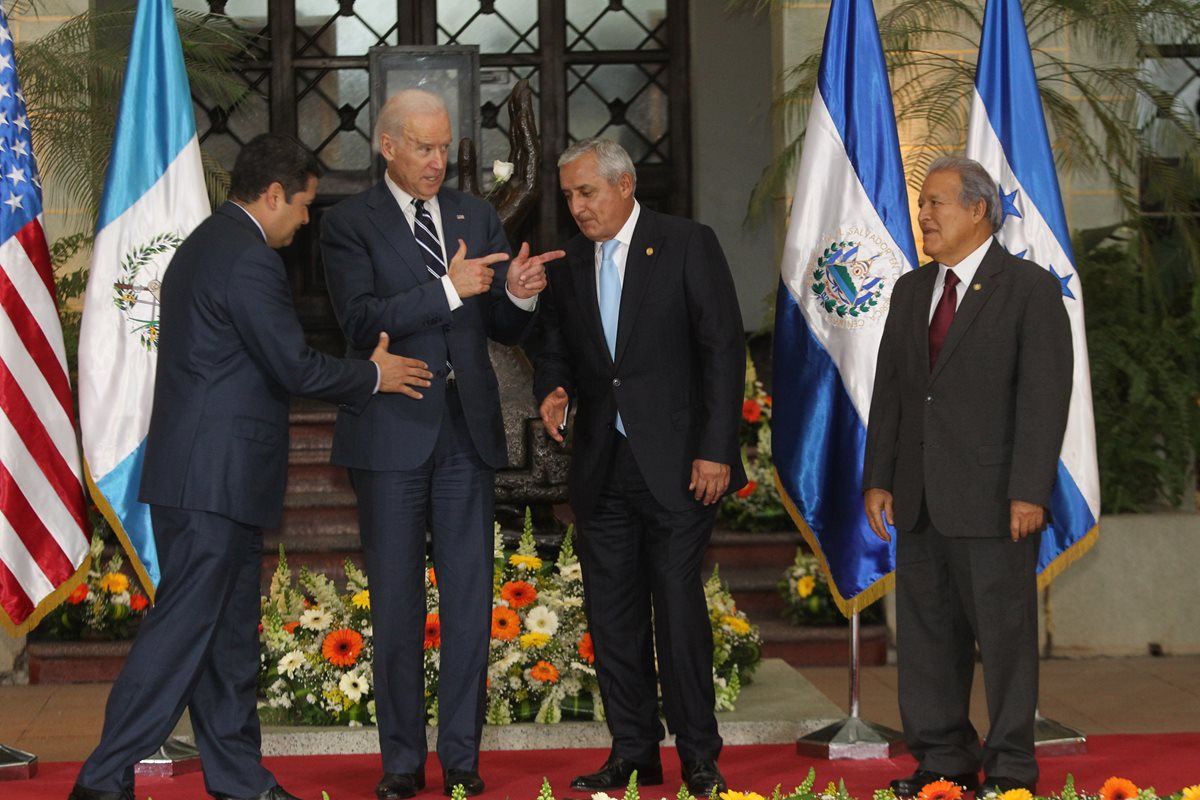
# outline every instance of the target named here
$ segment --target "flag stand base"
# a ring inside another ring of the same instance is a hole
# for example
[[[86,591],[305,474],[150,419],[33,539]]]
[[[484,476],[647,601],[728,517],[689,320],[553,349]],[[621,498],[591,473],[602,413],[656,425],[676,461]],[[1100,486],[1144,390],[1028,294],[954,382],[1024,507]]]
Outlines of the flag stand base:
[[[192,743],[173,737],[166,740],[160,748],[153,754],[135,765],[135,774],[139,776],[173,777],[198,771],[202,768],[198,750]]]
[[[30,779],[36,775],[38,767],[37,756],[21,750],[0,744],[0,781],[11,780],[21,780]]]
[[[796,750],[799,755],[816,758],[860,760],[890,758],[906,752],[902,734],[885,726],[867,722],[857,717],[849,717],[799,738],[796,743]]]
[[[1035,741],[1036,755],[1041,756],[1082,755],[1087,753],[1087,737],[1083,732],[1058,722],[1045,718],[1038,714],[1035,718]]]

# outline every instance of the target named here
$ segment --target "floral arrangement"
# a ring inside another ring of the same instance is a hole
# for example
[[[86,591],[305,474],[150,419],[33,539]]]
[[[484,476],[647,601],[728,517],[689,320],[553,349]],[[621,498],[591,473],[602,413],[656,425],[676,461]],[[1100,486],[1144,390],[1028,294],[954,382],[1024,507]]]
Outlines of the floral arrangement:
[[[814,555],[798,547],[793,564],[786,568],[783,575],[777,584],[777,591],[784,601],[783,616],[794,625],[810,625],[817,626],[846,625],[848,621],[838,608],[831,593],[827,580]],[[860,612],[860,624],[872,624],[884,621],[881,605],[876,603]]]
[[[733,530],[754,531],[767,531],[792,527],[775,485],[771,445],[772,397],[765,392],[752,360],[748,357],[740,434],[743,462],[748,482],[743,488],[723,500],[719,512],[722,523]]]
[[[502,188],[505,183],[512,177],[514,170],[514,163],[500,160],[494,160],[492,167],[493,184],[484,199],[489,199]]]
[[[537,555],[529,513],[516,551],[505,550],[497,524],[494,541],[495,567],[486,721],[492,725],[524,721],[554,723],[566,718],[604,719],[594,666],[594,655],[583,609],[582,575],[569,529],[555,560],[544,560]],[[303,569],[294,584],[283,551],[261,610],[260,710],[265,721],[328,725],[358,725],[376,722],[371,666],[373,654],[369,591],[365,574],[352,562],[346,562],[347,589],[340,593],[329,578]],[[719,708],[732,709],[741,687],[761,658],[759,632],[737,608],[715,572],[706,587],[714,638],[714,680]],[[437,681],[441,649],[439,606],[436,572],[427,564],[425,579],[426,598],[425,655],[426,710],[431,722],[437,718]]]
[[[124,559],[117,551],[101,566],[105,548],[105,541],[101,530],[95,530],[90,541],[90,567],[86,577],[57,609],[48,616],[41,627],[49,637],[57,639],[124,639],[133,637],[151,602],[134,580],[122,571]]]

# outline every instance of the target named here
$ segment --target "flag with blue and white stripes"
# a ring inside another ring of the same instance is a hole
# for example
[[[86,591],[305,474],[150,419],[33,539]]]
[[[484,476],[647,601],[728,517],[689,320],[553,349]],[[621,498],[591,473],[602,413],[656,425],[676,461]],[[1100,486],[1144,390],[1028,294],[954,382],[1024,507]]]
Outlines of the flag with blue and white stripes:
[[[881,542],[868,527],[861,492],[861,474],[877,354],[894,282],[917,263],[890,89],[873,4],[868,0],[833,0],[825,36],[817,86],[808,121],[783,256],[776,310],[773,386],[772,449],[780,493],[793,518],[820,561],[840,609],[848,615],[867,606],[890,589],[895,560],[895,542]]]
[[[968,133],[967,156],[981,163],[998,183],[1004,222],[996,238],[1010,252],[1038,263],[1059,280],[1072,331],[1074,346],[1074,374],[1068,421],[1051,501],[1050,522],[1042,535],[1038,566],[1039,588],[1044,588],[1057,574],[1091,547],[1099,533],[1100,493],[1088,355],[1085,334],[1082,287],[1077,273],[1036,78],[1030,45],[1019,0],[987,0]]]
[[[121,540],[145,588],[151,595],[159,579],[159,566],[148,507],[137,500],[156,371],[159,319],[159,286],[174,251],[195,226],[210,214],[188,81],[173,10],[169,0],[139,0],[112,149],[107,170],[82,318],[79,351],[80,416],[86,473],[92,497]]]

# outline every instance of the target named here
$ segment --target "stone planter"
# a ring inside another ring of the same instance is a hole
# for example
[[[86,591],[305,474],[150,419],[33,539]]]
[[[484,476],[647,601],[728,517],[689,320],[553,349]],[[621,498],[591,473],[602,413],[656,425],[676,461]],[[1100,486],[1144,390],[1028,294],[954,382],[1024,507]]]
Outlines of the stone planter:
[[[27,647],[29,680],[31,684],[53,684],[99,682],[110,682],[114,680],[124,664],[133,640],[99,641],[44,641],[29,641]]]

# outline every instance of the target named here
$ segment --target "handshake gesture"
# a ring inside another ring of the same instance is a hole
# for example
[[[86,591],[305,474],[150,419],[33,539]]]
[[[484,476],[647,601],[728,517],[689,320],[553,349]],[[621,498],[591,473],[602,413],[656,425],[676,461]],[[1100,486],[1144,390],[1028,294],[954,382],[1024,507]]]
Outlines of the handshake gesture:
[[[490,290],[494,274],[493,264],[509,260],[510,256],[503,253],[494,253],[470,259],[466,258],[467,247],[464,241],[459,238],[457,251],[451,260],[447,273],[459,297],[463,299],[485,293]],[[514,296],[521,299],[528,299],[540,293],[547,285],[544,263],[565,257],[565,250],[555,250],[535,256],[530,256],[528,243],[523,243],[517,256],[512,258],[507,275],[507,290]]]

